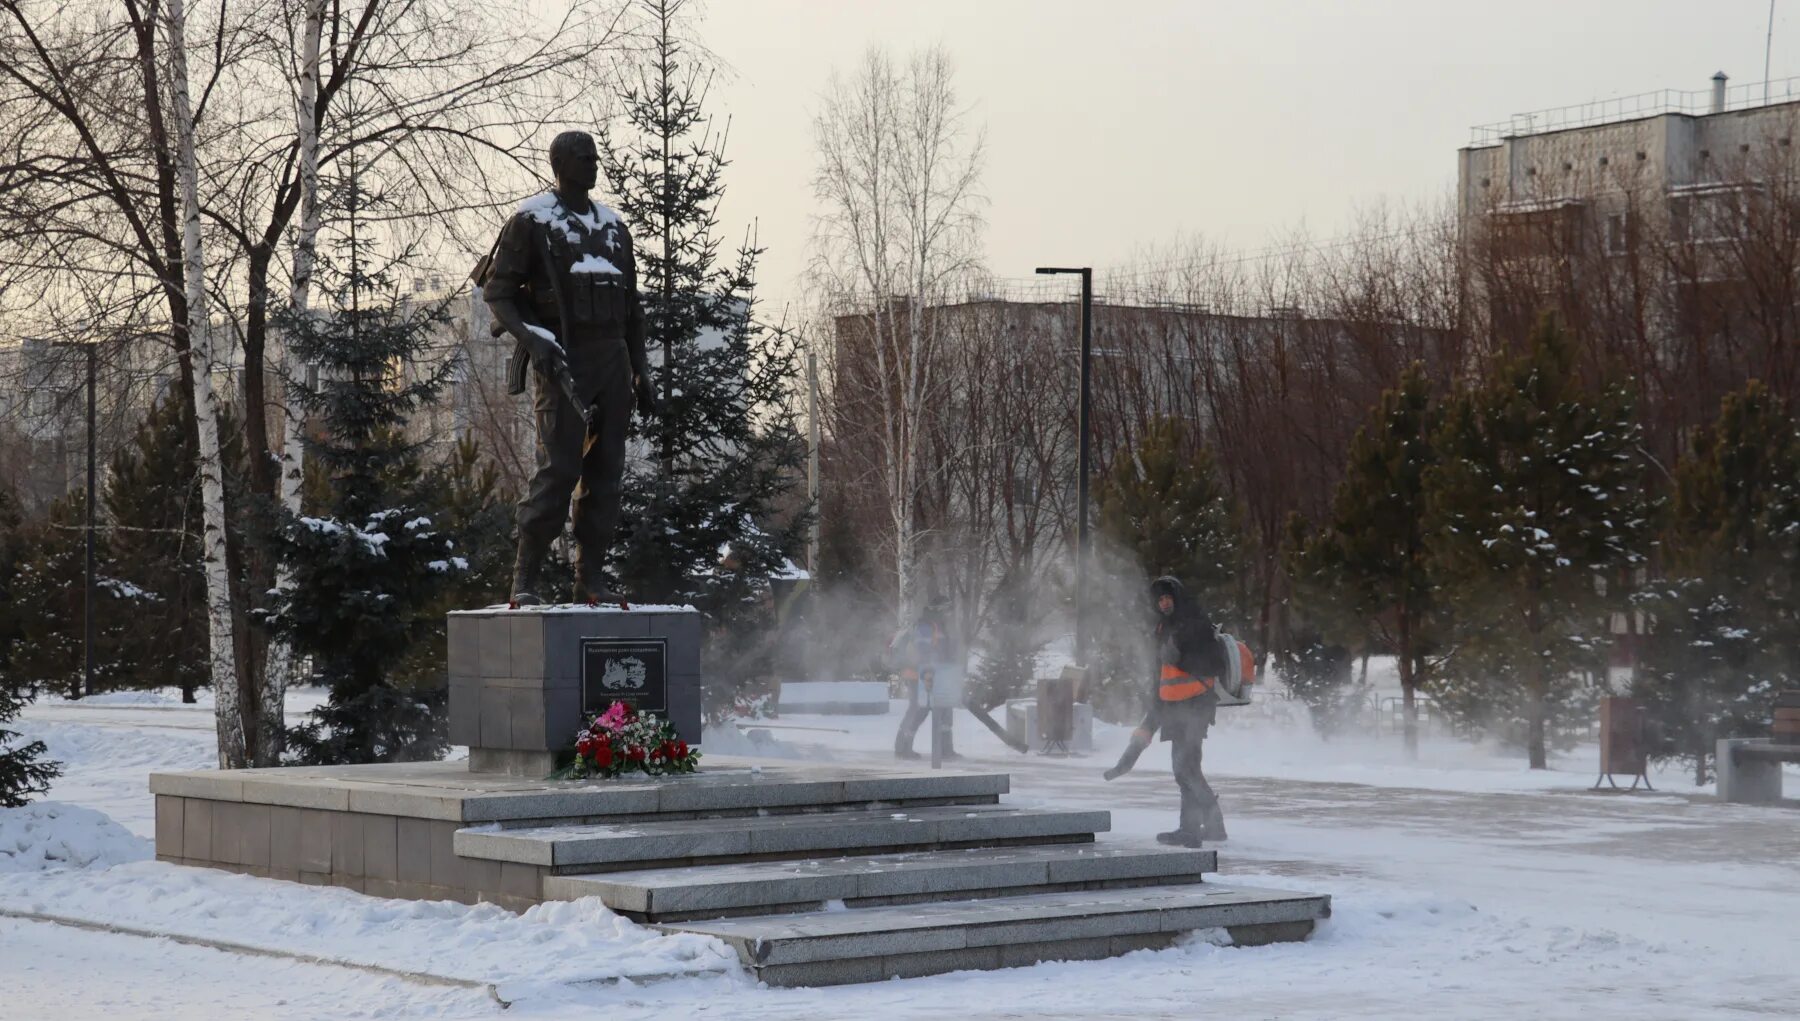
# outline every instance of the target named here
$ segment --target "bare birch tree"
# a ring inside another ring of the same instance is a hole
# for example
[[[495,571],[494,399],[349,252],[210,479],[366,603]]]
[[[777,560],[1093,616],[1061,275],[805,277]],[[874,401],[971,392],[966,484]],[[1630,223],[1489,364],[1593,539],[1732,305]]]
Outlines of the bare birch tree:
[[[296,322],[307,316],[320,221],[317,102],[325,0],[306,0],[298,70],[299,93],[295,104],[300,196],[300,222],[294,244],[289,295],[289,314]],[[299,514],[304,470],[303,461],[304,417],[298,405],[287,397],[285,389],[305,371],[284,342],[280,375],[284,381],[283,438],[280,456],[279,500],[288,514]],[[292,652],[284,641],[271,642],[269,663],[258,692],[261,735],[257,746],[268,750],[269,757],[278,756],[285,745],[285,693],[293,669]],[[291,571],[284,566],[277,570],[276,588],[284,589],[291,585]]]
[[[881,482],[887,513],[897,619],[910,620],[916,600],[920,493],[924,484],[922,460],[929,407],[943,397],[938,330],[927,310],[944,299],[958,279],[978,263],[984,131],[970,126],[968,110],[958,104],[952,60],[940,47],[913,54],[901,67],[880,49],[871,49],[851,78],[834,75],[814,124],[818,158],[813,187],[824,208],[818,217],[814,255],[815,280],[831,309],[869,311],[872,371],[860,394],[840,393],[838,398],[858,401],[879,420]]]
[[[209,648],[220,768],[240,768],[248,763],[236,662],[219,423],[219,405],[212,381],[216,367],[206,309],[204,249],[202,245],[194,114],[190,99],[186,53],[186,15],[183,0],[168,0],[164,21],[170,80],[172,113],[177,139],[177,170],[182,201],[182,259],[186,284],[188,349],[192,365],[194,412],[199,437],[198,458],[202,482],[204,548],[203,560],[207,594]]]

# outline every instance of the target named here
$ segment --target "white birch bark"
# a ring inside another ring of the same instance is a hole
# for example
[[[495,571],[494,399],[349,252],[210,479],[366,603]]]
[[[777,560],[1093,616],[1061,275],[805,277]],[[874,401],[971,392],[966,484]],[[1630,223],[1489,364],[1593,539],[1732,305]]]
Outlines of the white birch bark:
[[[299,322],[308,311],[320,218],[318,195],[318,164],[319,134],[316,113],[325,0],[308,0],[304,25],[296,115],[301,213],[294,253],[289,303],[294,321]],[[262,765],[272,765],[283,740],[285,690],[291,680],[294,664],[291,648],[279,640],[269,646],[269,660],[260,697],[260,723],[263,730],[257,745]],[[284,391],[283,442],[280,463],[279,495],[283,508],[292,515],[300,511],[303,470],[304,412],[292,398],[290,382]],[[296,381],[305,369],[284,340],[282,379]],[[283,591],[292,585],[291,571],[284,565],[278,568],[276,586]]]
[[[977,192],[983,143],[980,132],[965,138],[949,59],[935,48],[916,55],[902,73],[883,52],[871,50],[853,82],[837,84],[815,127],[822,162],[814,186],[827,205],[824,268],[828,286],[868,304],[873,335],[877,407],[881,418],[882,474],[892,531],[898,623],[909,624],[918,601],[920,544],[917,512],[922,479],[919,455],[933,403],[942,398],[936,374],[936,327],[927,312],[954,279],[976,265]]]
[[[183,0],[168,0],[164,23],[170,66],[172,110],[177,130],[179,182],[182,196],[182,243],[193,388],[203,503],[203,555],[206,584],[210,672],[214,694],[220,768],[239,768],[245,765],[245,737],[235,656],[219,421],[219,403],[212,382],[215,358],[208,326],[200,214],[197,192],[198,172],[185,45],[185,13]]]

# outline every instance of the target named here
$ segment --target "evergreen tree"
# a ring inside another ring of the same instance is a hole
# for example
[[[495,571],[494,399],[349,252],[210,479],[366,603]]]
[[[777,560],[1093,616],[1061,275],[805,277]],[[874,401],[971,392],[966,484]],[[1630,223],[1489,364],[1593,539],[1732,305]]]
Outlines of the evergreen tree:
[[[810,514],[779,514],[800,478],[805,449],[788,403],[800,374],[792,338],[765,330],[754,318],[754,276],[760,249],[748,240],[728,263],[721,263],[717,208],[723,193],[723,137],[715,135],[702,106],[710,74],[677,38],[684,0],[645,0],[656,35],[639,82],[623,92],[625,131],[603,130],[598,139],[601,167],[634,234],[646,313],[647,339],[664,408],[659,422],[649,427],[650,455],[631,464],[614,563],[619,574],[645,600],[691,603],[708,616],[707,702],[718,707],[735,703],[739,690],[766,674],[764,651],[776,622],[767,579],[785,570],[804,542]]]
[[[323,507],[281,521],[273,541],[275,554],[290,572],[291,586],[272,593],[263,618],[311,667],[310,683],[329,685],[330,697],[307,724],[288,732],[289,758],[302,764],[435,760],[447,749],[444,678],[428,678],[424,689],[397,688],[398,670],[416,644],[439,632],[438,601],[448,582],[471,566],[436,521],[443,509],[443,471],[425,465],[419,444],[405,437],[408,416],[439,395],[448,382],[449,363],[433,363],[434,334],[448,318],[444,304],[405,302],[382,269],[372,266],[357,230],[357,206],[380,197],[363,194],[353,177],[348,184],[351,203],[343,269],[322,261],[320,279],[332,288],[334,300],[301,319],[281,322],[297,359],[319,368],[316,386],[290,380],[290,398],[320,426],[306,441],[305,452],[331,482]]]
[[[1033,592],[1016,578],[1010,577],[997,588],[981,658],[972,676],[967,695],[969,702],[990,710],[1023,693],[1036,676],[1037,658],[1046,643],[1031,612]]]
[[[400,688],[427,688],[437,685],[448,674],[446,614],[452,610],[484,605],[509,585],[514,549],[514,516],[516,495],[502,487],[498,466],[486,456],[472,437],[460,440],[436,475],[440,482],[440,504],[434,518],[440,532],[454,542],[454,548],[467,564],[467,569],[446,573],[430,606],[422,612],[422,633],[393,672],[394,683]]]
[[[9,655],[12,674],[20,685],[75,694],[83,689],[86,661],[86,502],[84,490],[74,490],[49,506],[41,517],[23,527],[21,557],[13,583],[18,638]],[[117,654],[140,613],[154,609],[158,597],[119,579],[110,546],[110,533],[101,526],[95,537],[96,586],[93,689],[99,691],[112,690],[133,674],[133,664],[121,663]]]
[[[1189,597],[1199,601],[1219,624],[1234,623],[1243,616],[1236,605],[1236,583],[1240,575],[1242,538],[1211,450],[1204,447],[1194,448],[1180,421],[1166,418],[1155,421],[1134,452],[1119,459],[1101,486],[1099,528],[1115,545],[1130,555],[1148,578],[1171,574],[1181,581]]]
[[[1639,597],[1653,622],[1632,690],[1657,722],[1659,754],[1680,757],[1694,765],[1696,784],[1708,781],[1708,760],[1718,738],[1765,733],[1776,691],[1796,685],[1795,650],[1800,641],[1800,624],[1789,588],[1791,561],[1784,554],[1800,535],[1799,507],[1790,499],[1800,472],[1800,438],[1788,409],[1758,381],[1725,398],[1717,423],[1697,437],[1692,453],[1676,469],[1676,500],[1663,537],[1664,566],[1669,576]]]
[[[1153,623],[1148,600],[1149,579],[1168,574],[1180,580],[1188,597],[1199,602],[1219,625],[1230,628],[1245,621],[1240,595],[1241,535],[1210,450],[1195,447],[1179,421],[1164,418],[1154,423],[1134,452],[1119,458],[1099,489],[1099,561],[1102,579],[1093,588],[1113,588],[1102,597],[1085,592],[1093,629],[1096,712],[1118,722],[1130,717],[1149,680],[1147,637]]]
[[[10,487],[0,487],[0,808],[20,807],[34,794],[47,792],[49,781],[61,773],[58,765],[45,759],[46,747],[41,741],[22,742],[18,733],[3,726],[15,718],[27,702],[27,686],[13,667],[13,658],[24,632],[22,625],[27,615],[20,612],[23,608],[18,573],[26,552],[26,538],[17,504]]]
[[[47,748],[42,741],[23,741],[18,733],[3,727],[16,717],[27,701],[4,670],[0,668],[0,809],[24,806],[32,795],[46,792],[52,779],[62,773],[59,765],[46,759]]]
[[[1426,472],[1428,557],[1433,580],[1456,620],[1455,647],[1435,692],[1446,708],[1479,724],[1521,722],[1532,768],[1545,768],[1547,731],[1553,715],[1585,710],[1584,693],[1572,680],[1578,671],[1603,671],[1609,641],[1608,610],[1619,607],[1606,588],[1642,562],[1651,538],[1638,437],[1630,396],[1622,386],[1584,393],[1573,376],[1573,347],[1556,323],[1546,318],[1534,331],[1525,354],[1500,362],[1489,384],[1450,400],[1436,440],[1438,462]]]
[[[208,683],[206,596],[202,562],[200,484],[195,438],[189,422],[191,408],[179,399],[164,399],[154,406],[131,443],[113,457],[103,496],[112,527],[109,537],[120,582],[143,595],[134,608],[133,626],[125,631],[116,654],[127,676],[121,682],[134,687],[180,686],[184,702],[193,702],[195,689]],[[221,430],[223,437],[236,437],[238,432],[227,424]],[[233,462],[240,445],[225,454]]]
[[[1437,461],[1433,438],[1439,416],[1424,369],[1416,362],[1405,371],[1397,387],[1386,392],[1350,444],[1345,475],[1336,490],[1331,519],[1289,562],[1304,604],[1334,603],[1336,622],[1324,628],[1337,643],[1359,644],[1368,640],[1396,654],[1405,710],[1405,739],[1408,756],[1417,757],[1416,693],[1427,680],[1428,654],[1434,647],[1433,599],[1426,554],[1426,475]]]
[[[1273,655],[1288,690],[1307,707],[1314,729],[1323,737],[1333,736],[1349,722],[1359,690],[1351,688],[1353,647],[1367,649],[1372,630],[1363,607],[1338,572],[1335,548],[1329,535],[1312,532],[1304,518],[1297,513],[1289,516],[1283,548],[1292,590],[1287,605],[1287,641]]]
[[[10,677],[11,657],[22,634],[26,608],[19,591],[19,572],[28,553],[28,536],[15,494],[10,485],[0,485],[0,678]]]

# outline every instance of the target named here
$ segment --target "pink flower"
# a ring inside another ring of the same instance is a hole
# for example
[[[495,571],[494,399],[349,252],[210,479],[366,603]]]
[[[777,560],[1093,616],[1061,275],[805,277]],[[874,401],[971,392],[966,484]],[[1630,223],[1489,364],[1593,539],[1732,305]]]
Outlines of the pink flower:
[[[595,725],[613,731],[620,730],[629,718],[629,709],[624,703],[615,702],[595,720]]]

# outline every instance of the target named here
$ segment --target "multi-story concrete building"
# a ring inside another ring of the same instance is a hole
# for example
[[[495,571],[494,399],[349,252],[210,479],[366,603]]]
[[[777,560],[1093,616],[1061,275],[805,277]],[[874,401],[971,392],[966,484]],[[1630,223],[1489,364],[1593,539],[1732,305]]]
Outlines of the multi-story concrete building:
[[[1670,90],[1520,115],[1501,123],[1475,127],[1471,144],[1459,152],[1457,199],[1459,215],[1466,224],[1488,217],[1557,216],[1576,221],[1609,250],[1624,248],[1634,212],[1667,219],[1676,238],[1700,236],[1715,218],[1706,211],[1729,204],[1717,196],[1760,187],[1757,171],[1773,151],[1790,161],[1795,128],[1800,126],[1800,78],[1730,88],[1722,71],[1713,77],[1712,89],[1689,92]],[[1638,201],[1647,193],[1665,200],[1651,206]]]
[[[1716,418],[1722,397],[1757,378],[1786,400],[1800,399],[1800,256],[1800,99],[1800,79],[1731,87],[1721,72],[1708,90],[1659,92],[1515,117],[1506,123],[1475,128],[1473,143],[1459,152],[1456,203],[1463,258],[1462,318],[1471,357],[1518,347],[1544,312],[1556,313],[1576,343],[1577,370],[1590,379],[1627,380],[1635,387],[1648,448],[1665,461],[1681,456],[1699,427]]]

